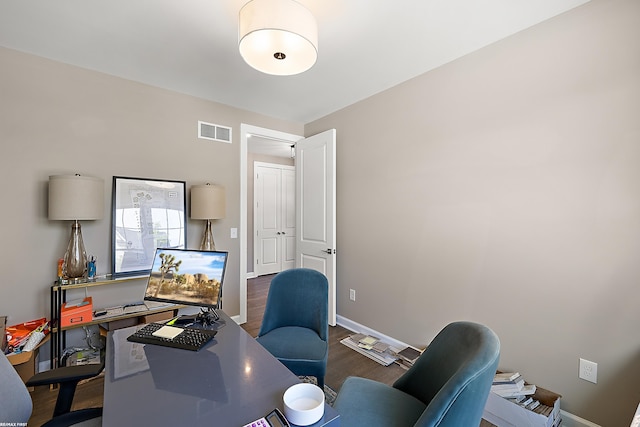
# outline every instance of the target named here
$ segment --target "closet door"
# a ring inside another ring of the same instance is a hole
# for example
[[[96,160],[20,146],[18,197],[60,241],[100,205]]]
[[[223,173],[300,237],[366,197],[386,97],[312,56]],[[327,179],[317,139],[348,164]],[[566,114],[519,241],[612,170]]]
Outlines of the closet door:
[[[282,182],[282,191],[281,193],[282,201],[281,205],[282,209],[282,233],[281,237],[282,245],[282,270],[290,269],[295,267],[296,255],[296,205],[295,201],[296,193],[296,180],[295,169],[282,169],[281,184]]]
[[[271,164],[256,162],[254,168],[255,172],[254,176],[255,188],[254,224],[256,233],[254,241],[255,266],[254,270],[257,275],[273,274],[295,266],[295,229],[296,225],[295,214],[295,169],[291,166]]]

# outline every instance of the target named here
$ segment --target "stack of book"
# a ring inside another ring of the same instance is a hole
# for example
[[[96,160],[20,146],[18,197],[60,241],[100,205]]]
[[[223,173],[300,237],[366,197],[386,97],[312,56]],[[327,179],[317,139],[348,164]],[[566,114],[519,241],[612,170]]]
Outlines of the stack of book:
[[[559,401],[561,396],[550,391],[539,388],[532,384],[527,384],[522,376],[517,372],[498,372],[495,376],[483,416],[486,420],[499,427],[504,427],[516,425],[522,425],[546,427],[556,427],[561,423]]]
[[[412,366],[422,353],[423,352],[411,347],[407,347],[401,350],[394,354],[397,356],[396,364],[397,364],[406,369]]]
[[[532,384],[525,384],[524,378],[518,372],[513,372],[511,373],[496,373],[491,389],[492,392],[504,398],[517,398],[534,394],[536,390],[536,386]]]
[[[498,372],[494,377],[490,395],[485,410],[485,415],[497,415],[496,412],[502,412],[502,419],[508,419],[511,417],[517,418],[521,417],[525,418],[530,422],[532,426],[539,422],[541,426],[549,427],[558,425],[560,416],[559,395],[549,396],[554,393],[539,389],[533,384],[527,384],[521,374],[517,372]],[[505,400],[533,413],[542,418],[526,417],[526,415],[511,411],[508,407],[501,407],[495,399],[501,398]],[[490,417],[484,416],[489,421],[499,426],[501,426],[490,419]]]

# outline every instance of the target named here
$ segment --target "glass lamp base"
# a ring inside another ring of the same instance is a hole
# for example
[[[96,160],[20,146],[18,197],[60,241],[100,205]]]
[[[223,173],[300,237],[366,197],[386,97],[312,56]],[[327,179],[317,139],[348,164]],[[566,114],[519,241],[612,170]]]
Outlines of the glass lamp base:
[[[206,225],[205,231],[200,246],[200,250],[207,251],[215,251],[215,245],[212,232],[211,225],[211,220],[207,220]]]
[[[83,241],[79,222],[77,220],[72,223],[72,228],[71,237],[66,251],[64,256],[63,273],[63,277],[67,279],[82,278],[87,277],[87,257]]]

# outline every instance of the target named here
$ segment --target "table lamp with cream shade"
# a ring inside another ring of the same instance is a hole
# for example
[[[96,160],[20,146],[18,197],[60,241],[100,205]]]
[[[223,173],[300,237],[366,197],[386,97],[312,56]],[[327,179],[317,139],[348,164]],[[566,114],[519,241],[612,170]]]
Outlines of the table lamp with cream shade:
[[[82,237],[79,220],[95,220],[102,219],[104,211],[104,182],[101,178],[77,175],[58,175],[49,177],[48,219],[53,220],[72,220],[71,238],[64,256],[63,271],[63,278],[68,279],[85,278],[87,274],[87,257]]]
[[[211,226],[211,221],[215,219],[224,219],[226,212],[226,197],[225,188],[207,183],[202,185],[195,185],[191,187],[190,214],[191,219],[197,219],[206,220],[206,226],[201,243],[200,250],[211,251],[216,251]]]

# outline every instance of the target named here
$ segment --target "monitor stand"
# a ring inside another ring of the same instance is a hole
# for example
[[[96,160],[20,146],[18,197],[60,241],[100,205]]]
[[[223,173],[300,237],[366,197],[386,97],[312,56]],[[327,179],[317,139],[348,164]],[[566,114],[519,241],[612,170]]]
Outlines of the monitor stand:
[[[212,325],[221,318],[219,316],[214,308],[209,308],[206,310],[201,308],[201,312],[196,315],[196,321],[203,325]]]
[[[217,322],[220,318],[216,310],[212,308],[203,309],[198,313],[194,315],[187,315],[181,316],[173,322],[174,325],[179,326],[189,325],[194,324],[198,324],[202,326],[210,326]]]

